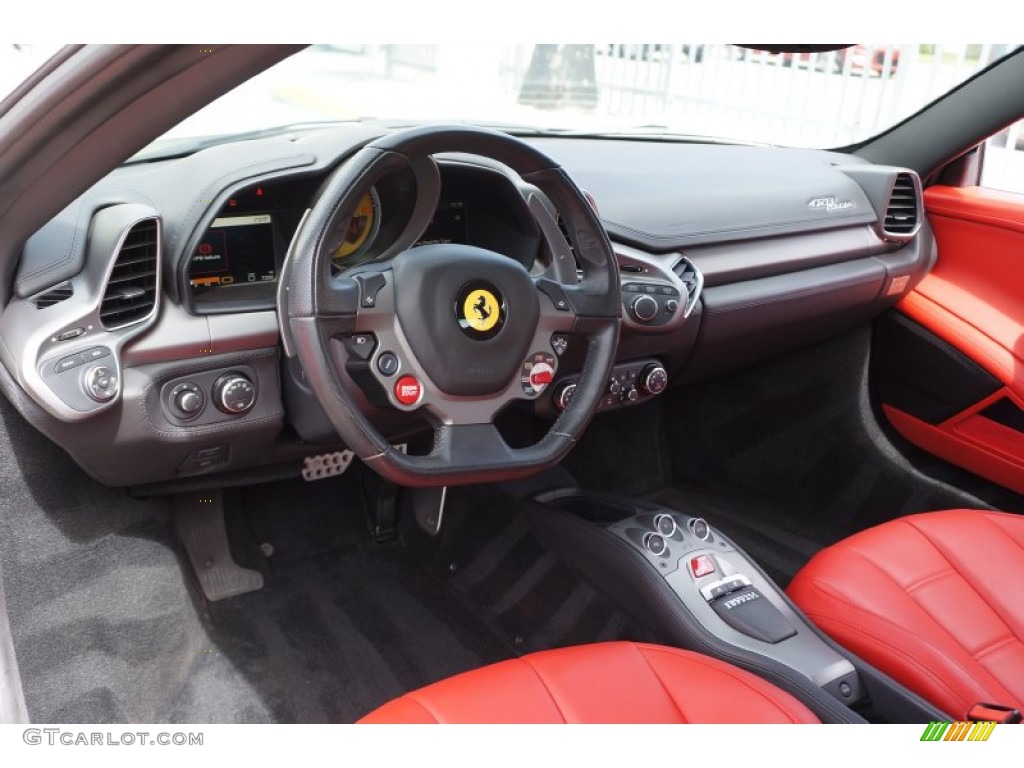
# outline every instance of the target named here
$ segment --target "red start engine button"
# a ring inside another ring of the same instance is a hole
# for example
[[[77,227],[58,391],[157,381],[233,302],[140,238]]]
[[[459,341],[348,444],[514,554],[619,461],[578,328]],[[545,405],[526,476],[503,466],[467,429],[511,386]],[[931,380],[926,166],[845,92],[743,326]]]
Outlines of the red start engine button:
[[[398,379],[394,387],[394,393],[397,401],[404,405],[413,405],[419,400],[422,393],[422,387],[419,381],[413,376],[407,375]]]

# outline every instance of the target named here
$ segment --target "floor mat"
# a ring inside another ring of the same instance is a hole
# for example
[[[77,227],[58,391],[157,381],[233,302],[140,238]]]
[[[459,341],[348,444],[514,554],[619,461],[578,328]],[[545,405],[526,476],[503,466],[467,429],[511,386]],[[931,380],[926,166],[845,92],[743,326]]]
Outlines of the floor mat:
[[[255,693],[275,722],[351,722],[394,697],[455,674],[512,656],[512,651],[438,583],[414,566],[400,547],[369,545],[354,552],[323,554],[285,566],[274,573],[263,590],[209,606],[210,633],[216,652],[232,662],[251,683]]]
[[[497,485],[449,489],[444,526],[438,539],[430,539],[413,526],[404,533],[411,550],[418,551],[431,573],[442,579],[499,633],[501,637],[522,652],[611,640],[655,641],[649,632],[591,586],[582,576],[541,543],[523,520],[516,498]]]
[[[202,600],[171,532],[169,504],[160,500],[138,500],[94,482],[0,398],[0,499],[0,554],[17,657],[30,717],[35,722],[349,722],[394,696],[464,670],[514,655],[489,626],[396,544],[378,545],[371,541],[358,503],[344,504],[351,490],[342,478],[309,484],[293,481],[265,485],[230,498],[229,527],[236,536],[239,504],[247,507],[240,552],[251,560],[254,546],[268,581],[265,590],[214,604]],[[271,544],[275,552],[267,559],[258,544]]]

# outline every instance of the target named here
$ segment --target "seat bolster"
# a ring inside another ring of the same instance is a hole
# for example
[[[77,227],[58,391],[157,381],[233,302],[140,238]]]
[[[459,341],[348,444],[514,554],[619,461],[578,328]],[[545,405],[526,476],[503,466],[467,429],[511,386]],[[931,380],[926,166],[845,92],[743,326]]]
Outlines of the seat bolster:
[[[957,719],[963,719],[972,705],[984,701],[1018,707],[1024,703],[1024,645],[1020,631],[1024,617],[1024,604],[1003,589],[1005,575],[1015,581],[1024,571],[1024,517],[977,510],[951,510],[910,516],[879,525],[848,538],[818,553],[796,576],[786,591],[807,617],[832,638]]]
[[[674,648],[627,642],[615,642],[572,647],[536,653],[458,675],[396,699],[362,719],[361,723],[565,723],[817,723],[817,719],[806,707],[789,694],[747,672],[711,658]]]

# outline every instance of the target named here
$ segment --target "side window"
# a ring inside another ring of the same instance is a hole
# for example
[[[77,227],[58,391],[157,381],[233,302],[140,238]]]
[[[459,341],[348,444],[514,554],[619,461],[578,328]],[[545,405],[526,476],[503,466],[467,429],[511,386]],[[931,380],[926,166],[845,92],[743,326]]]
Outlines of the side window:
[[[994,189],[1024,194],[1024,121],[1020,121],[990,138],[987,143],[981,177],[981,185]]]

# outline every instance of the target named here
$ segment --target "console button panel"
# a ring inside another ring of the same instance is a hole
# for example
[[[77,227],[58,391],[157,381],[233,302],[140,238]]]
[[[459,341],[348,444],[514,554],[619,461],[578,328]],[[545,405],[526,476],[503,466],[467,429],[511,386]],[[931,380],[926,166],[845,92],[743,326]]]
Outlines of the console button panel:
[[[670,324],[680,310],[681,291],[675,286],[664,282],[645,281],[624,282],[622,286],[622,301],[627,317],[636,323],[653,328]]]
[[[643,359],[616,365],[612,370],[605,392],[598,403],[597,410],[603,411],[646,402],[664,391],[668,385],[668,373],[657,359]],[[577,377],[569,377],[558,381],[552,389],[552,405],[556,411],[562,411],[568,406],[577,383]]]
[[[171,424],[182,426],[197,426],[229,421],[242,418],[255,407],[259,398],[258,378],[255,370],[246,364],[228,368],[197,372],[172,378],[162,383],[160,389],[160,400],[164,416]]]
[[[607,525],[605,530],[626,542],[658,571],[668,586],[707,632],[732,645],[766,655],[800,672],[844,702],[857,701],[863,694],[858,676],[850,662],[825,644],[813,634],[782,596],[780,592],[728,538],[702,518],[654,505],[636,503],[635,514]]]

